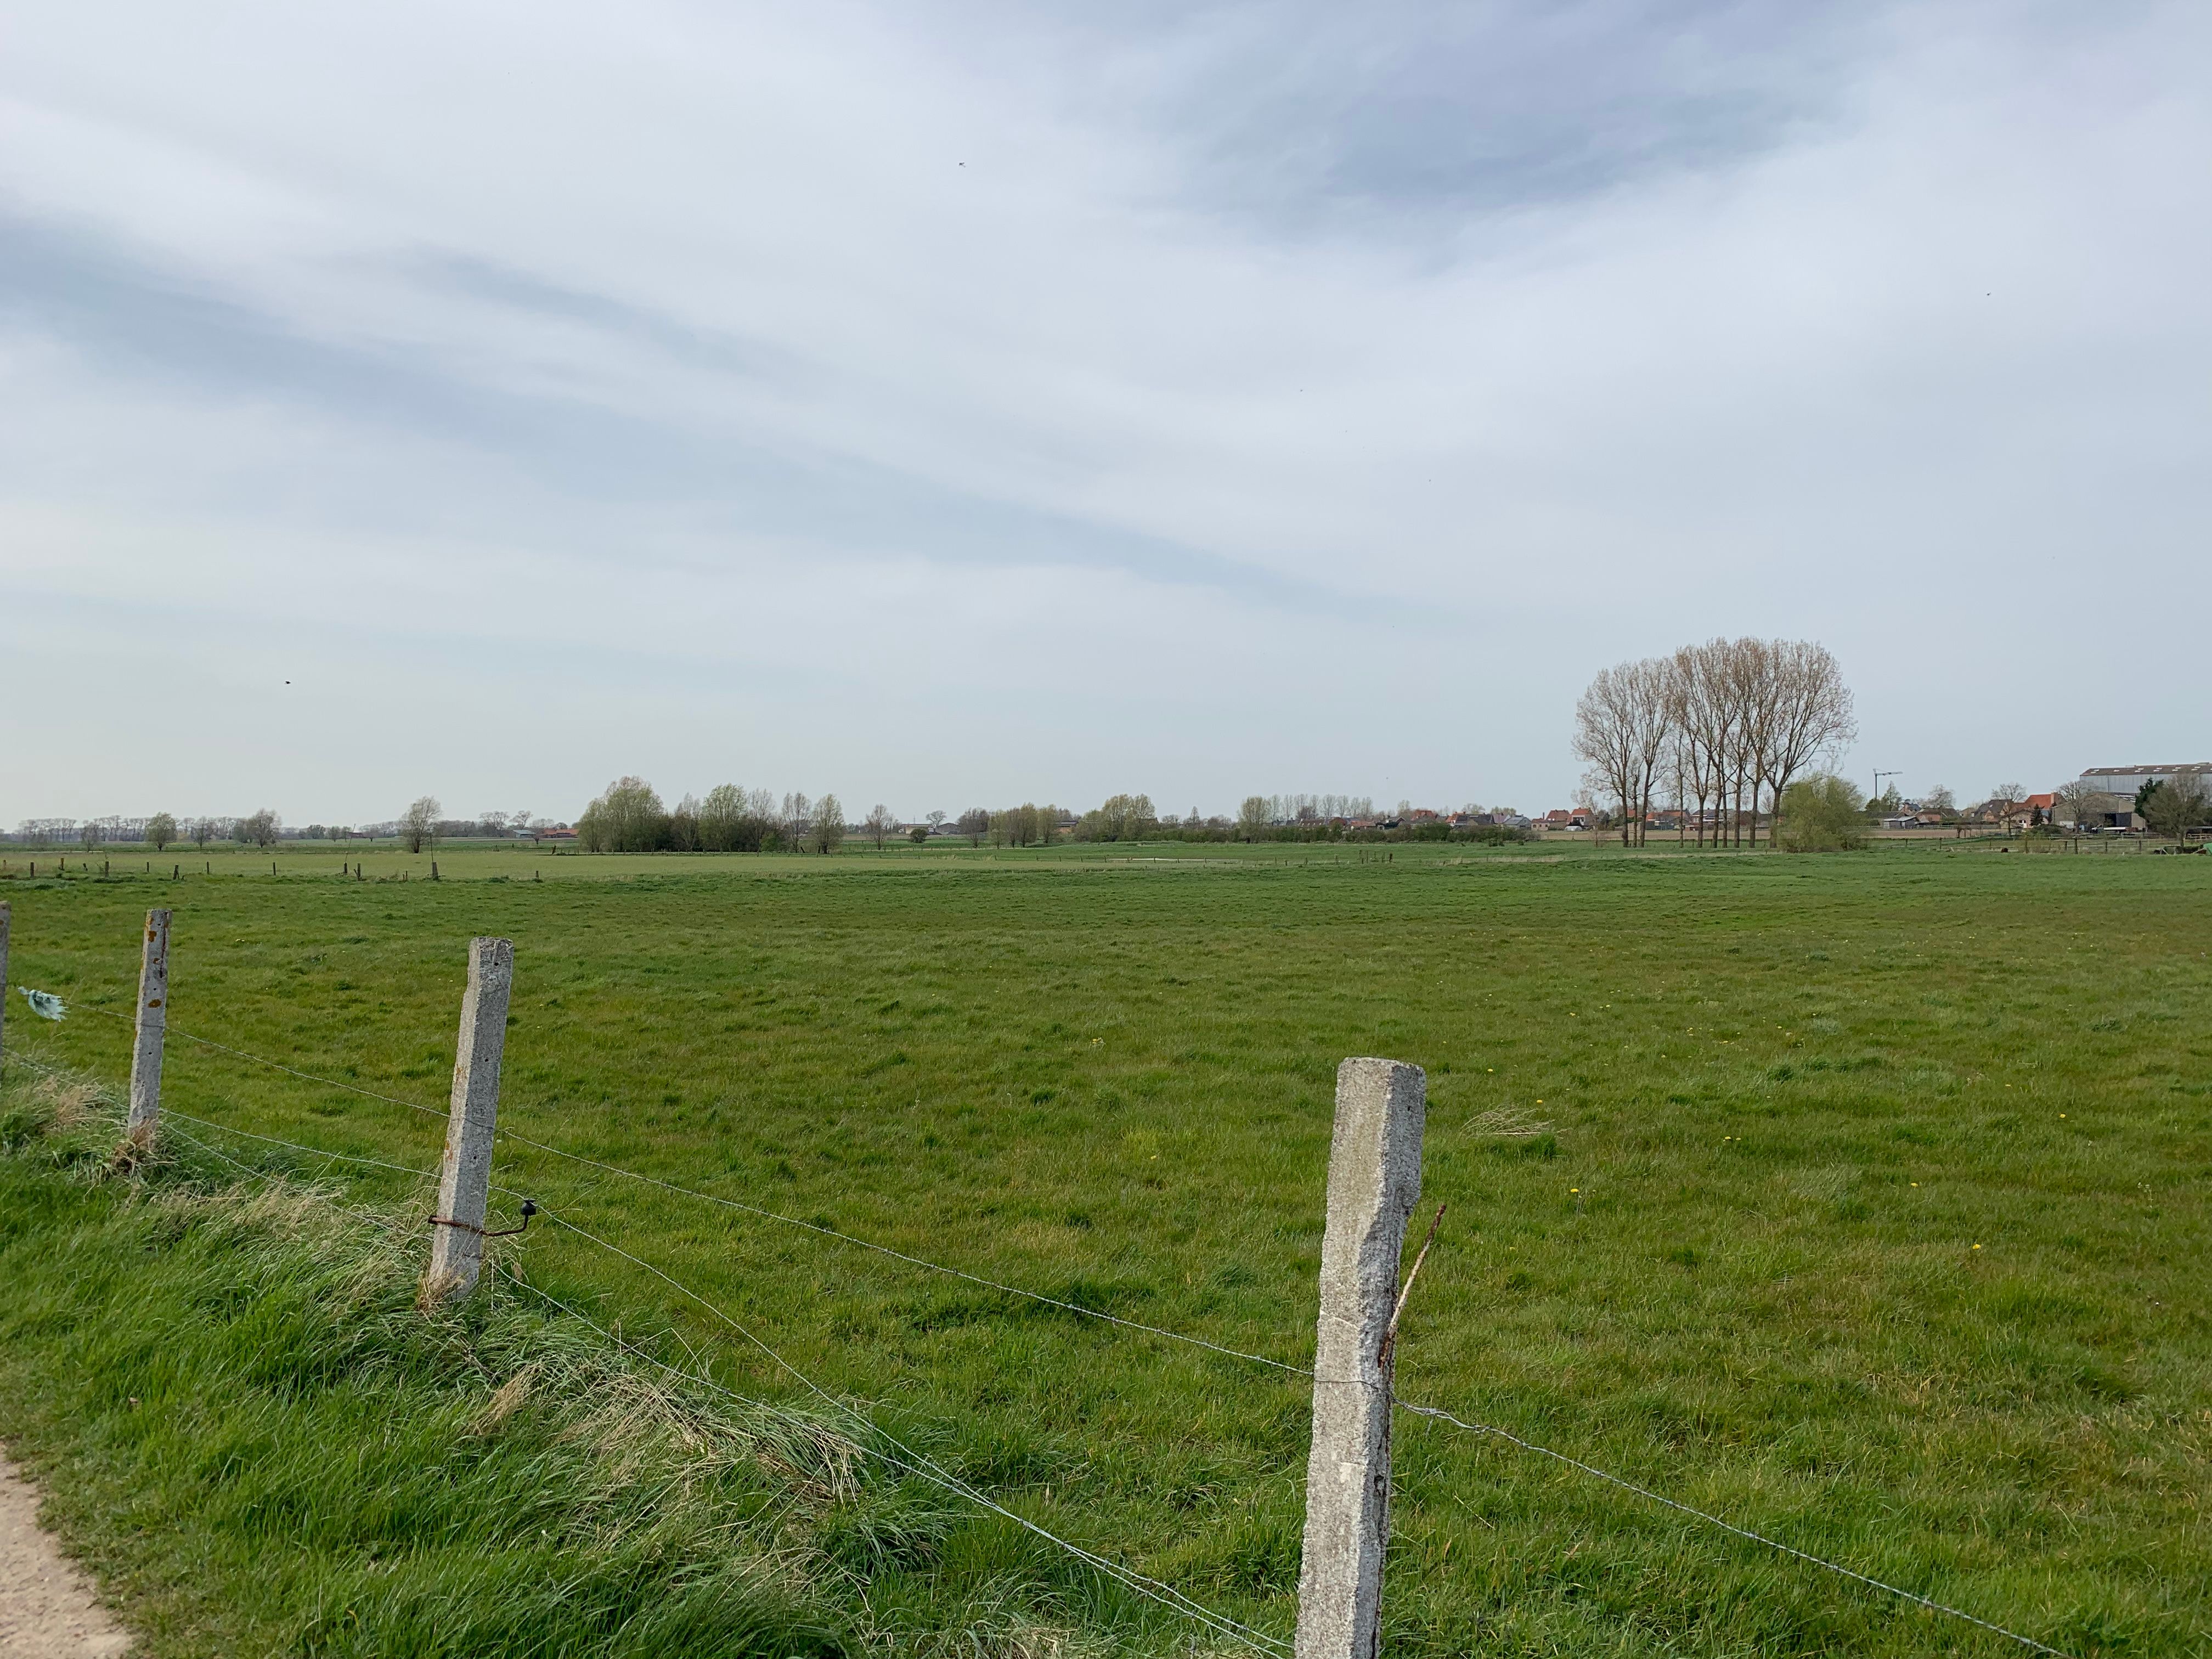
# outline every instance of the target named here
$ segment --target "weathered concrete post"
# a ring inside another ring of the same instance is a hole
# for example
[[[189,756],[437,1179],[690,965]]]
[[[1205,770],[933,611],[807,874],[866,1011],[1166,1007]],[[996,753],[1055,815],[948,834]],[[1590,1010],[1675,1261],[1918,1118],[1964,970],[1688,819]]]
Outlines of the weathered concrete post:
[[[1376,1659],[1379,1648],[1381,1592],[1389,1499],[1392,1358],[1384,1347],[1397,1296],[1399,1264],[1407,1223],[1419,1196],[1425,1097],[1425,1073],[1410,1063],[1352,1057],[1340,1065],[1328,1182],[1328,1203],[1320,1276],[1320,1312],[1296,1651],[1297,1659]]]
[[[143,946],[127,1123],[128,1139],[142,1150],[151,1147],[157,1129],[168,996],[168,951],[172,912],[167,908],[152,908],[147,912]]]
[[[471,940],[468,980],[461,1014],[449,1116],[429,1266],[422,1287],[425,1304],[466,1296],[477,1281],[482,1258],[503,1043],[513,975],[513,945],[507,939],[479,938]]]

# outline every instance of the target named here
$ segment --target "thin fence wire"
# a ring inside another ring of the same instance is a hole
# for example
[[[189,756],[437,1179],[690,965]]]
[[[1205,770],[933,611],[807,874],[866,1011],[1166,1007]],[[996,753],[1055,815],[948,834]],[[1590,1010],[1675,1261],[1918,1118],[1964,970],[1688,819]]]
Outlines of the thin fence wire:
[[[496,1133],[524,1146],[634,1181],[789,1226],[965,1282],[1094,1320],[1195,1346],[1222,1355],[1295,1375],[1312,1377],[1310,1369],[1229,1346],[1182,1332],[1136,1321],[994,1279],[902,1252],[893,1248],[832,1228],[618,1166],[501,1129]]]
[[[392,1237],[397,1237],[410,1231],[402,1224],[372,1211],[343,1204],[326,1194],[304,1188],[308,1195],[352,1218],[373,1226]],[[247,1175],[275,1187],[283,1184],[283,1173],[250,1165],[185,1131],[173,1130],[179,1139]]]
[[[221,1133],[300,1152],[309,1157],[368,1166],[434,1182],[438,1177],[438,1171],[422,1170],[366,1156],[305,1146],[297,1143],[193,1116],[167,1105],[161,1111],[161,1120],[179,1119]]]
[[[826,1390],[733,1316],[647,1261],[542,1207],[544,1218],[654,1275],[732,1328],[794,1381],[861,1430],[852,1442],[860,1451],[980,1506],[1065,1552],[1091,1569],[1212,1632],[1266,1655],[1289,1655],[1291,1645],[1209,1607],[1166,1583],[1067,1540],[1007,1507],[876,1425],[855,1407]],[[505,1273],[512,1282],[566,1312],[623,1351],[679,1376],[805,1426],[803,1420],[770,1402],[747,1397],[704,1375],[684,1372],[631,1344],[574,1308],[525,1280],[510,1268]],[[236,1129],[169,1109],[162,1115],[317,1158],[337,1158],[427,1178],[430,1174],[379,1160],[328,1152],[279,1138]],[[275,1184],[282,1179],[279,1173],[254,1168],[184,1130],[170,1129],[178,1138],[248,1176]],[[398,1234],[398,1226],[369,1213],[327,1200],[343,1212]],[[59,1069],[29,1060],[26,1062],[51,1075],[65,1076]],[[870,1443],[878,1438],[896,1449],[896,1456]]]
[[[1393,1401],[1398,1409],[1417,1416],[1439,1420],[1471,1433],[1499,1438],[1525,1451],[1549,1458],[1666,1508],[1713,1525],[1731,1534],[1927,1609],[1956,1618],[2056,1659],[2074,1659],[2067,1652],[1952,1606],[1870,1577],[1669,1498],[1574,1457],[1522,1438],[1495,1425],[1468,1421],[1439,1408],[1401,1401]]]
[[[828,1238],[932,1272],[1037,1304],[1291,1374],[1312,1377],[1310,1369],[1221,1345],[1197,1336],[1130,1319],[915,1256],[881,1243],[780,1212],[620,1166],[546,1143],[501,1126],[495,1129],[497,1137],[547,1155]],[[313,1074],[190,1033],[171,1024],[168,1033],[310,1082],[343,1091],[445,1120],[450,1114],[420,1103]],[[129,1018],[100,1007],[88,1011],[130,1024]]]
[[[400,1097],[386,1095],[339,1080],[308,1073],[282,1063],[188,1032],[171,1024],[164,1027],[166,1035],[182,1037],[186,1041],[256,1063],[302,1080],[401,1107],[442,1120],[448,1119],[450,1113]],[[135,1024],[135,1017],[91,1005],[73,1005],[90,1012],[123,1023]]]
[[[1083,1316],[1188,1345],[1326,1385],[1350,1383],[1353,1379],[1322,1379],[1311,1369],[1222,1345],[1189,1334],[1134,1321],[965,1272],[836,1230],[590,1158],[500,1128],[498,1137],[544,1153],[639,1182],[808,1231],[931,1271]],[[1986,1620],[1741,1527],[1495,1425],[1465,1420],[1442,1408],[1393,1398],[1394,1408],[1491,1437],[1553,1461],[1752,1542],[1929,1610],[1954,1617],[2054,1659],[2074,1659],[2062,1650]],[[785,1362],[750,1331],[688,1287],[628,1252],[548,1212],[546,1218],[647,1269],[731,1326],[781,1366]],[[445,1119],[448,1115],[428,1107],[301,1072],[276,1062],[203,1038],[191,1040],[302,1079]],[[325,1155],[316,1149],[276,1141],[316,1157]],[[94,1010],[112,1018],[125,1018],[103,1008]],[[424,1172],[382,1166],[420,1176]],[[1031,1524],[1008,1512],[1020,1525]]]
[[[556,1214],[544,1211],[549,1220],[653,1275],[732,1328],[779,1369],[833,1410],[852,1419],[871,1435],[884,1438],[909,1462],[901,1467],[981,1506],[1080,1559],[1109,1576],[1215,1631],[1261,1651],[1289,1653],[1290,1645],[1204,1607],[1168,1584],[1084,1549],[1003,1505],[882,1429],[847,1402],[826,1390],[726,1310],[648,1261]]]

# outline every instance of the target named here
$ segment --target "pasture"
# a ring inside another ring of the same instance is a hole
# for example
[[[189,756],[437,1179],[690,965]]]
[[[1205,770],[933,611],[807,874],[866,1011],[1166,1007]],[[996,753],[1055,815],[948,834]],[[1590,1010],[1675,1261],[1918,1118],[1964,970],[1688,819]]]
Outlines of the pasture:
[[[14,881],[14,982],[60,993],[76,1011],[58,1025],[8,1011],[9,1048],[122,1085],[134,977],[143,909],[173,905],[175,1028],[378,1093],[443,1107],[468,936],[497,933],[517,947],[501,1121],[526,1136],[984,1276],[1295,1364],[1310,1355],[1334,1066],[1347,1054],[1400,1057],[1429,1070],[1426,1201],[1450,1206],[1400,1346],[1399,1394],[1505,1428],[1729,1520],[2081,1655],[2212,1652],[2212,1325],[2203,1296],[2212,1226],[2212,860],[2022,858],[1968,844],[1817,858],[1447,848],[907,849],[823,858],[593,857],[489,848],[362,856],[370,881],[340,879],[338,851],[248,854],[112,855],[113,876]],[[507,1146],[494,1176],[695,1288],[810,1376],[928,1445],[1012,1509],[1264,1631],[1287,1638],[1294,1607],[1309,1390],[1297,1377],[1012,1298],[811,1233]],[[1495,1440],[1402,1417],[1387,1614],[1392,1654],[2010,1653],[2013,1644],[1823,1572]],[[235,1128],[428,1169],[441,1124],[171,1036],[164,1103]],[[797,1397],[760,1350],[638,1267],[546,1225],[502,1248],[528,1278],[630,1332],[665,1332],[749,1395]],[[32,1334],[11,1364],[46,1377],[42,1407],[0,1405],[0,1432],[28,1437],[65,1495],[77,1433]],[[405,1176],[295,1163],[381,1206],[421,1204]],[[1116,1626],[1132,1645],[1173,1650],[1189,1632],[1160,1618]],[[915,1547],[912,1571],[959,1556],[957,1520]],[[1039,1586],[1040,1603],[1080,1624],[1066,1591]]]

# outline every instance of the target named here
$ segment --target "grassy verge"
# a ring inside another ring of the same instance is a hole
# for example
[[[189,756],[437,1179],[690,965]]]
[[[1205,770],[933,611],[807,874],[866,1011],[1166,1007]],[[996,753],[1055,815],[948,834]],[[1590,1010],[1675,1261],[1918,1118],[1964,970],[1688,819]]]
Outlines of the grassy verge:
[[[0,1432],[48,1486],[53,1516],[158,1656],[828,1656],[876,1652],[1053,1654],[1150,1640],[1147,1620],[1005,1526],[880,1460],[884,1447],[866,1415],[748,1403],[639,1358],[497,1274],[459,1310],[423,1313],[415,1301],[420,1217],[354,1210],[284,1171],[254,1178],[168,1133],[158,1161],[120,1179],[106,1167],[118,1125],[94,1092],[16,1065],[0,1096]]]

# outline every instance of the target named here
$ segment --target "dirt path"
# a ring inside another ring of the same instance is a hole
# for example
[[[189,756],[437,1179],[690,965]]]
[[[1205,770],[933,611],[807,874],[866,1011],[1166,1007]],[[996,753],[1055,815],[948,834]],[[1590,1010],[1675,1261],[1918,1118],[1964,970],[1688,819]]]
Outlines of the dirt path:
[[[132,1639],[98,1602],[89,1577],[61,1553],[54,1540],[37,1526],[38,1492],[19,1475],[13,1463],[0,1453],[0,1659],[103,1659],[127,1652]]]

